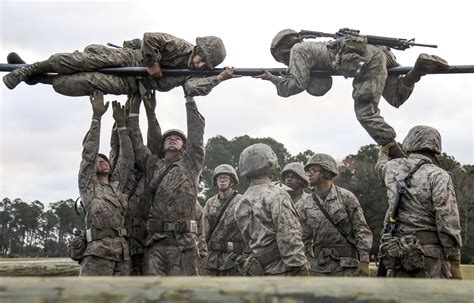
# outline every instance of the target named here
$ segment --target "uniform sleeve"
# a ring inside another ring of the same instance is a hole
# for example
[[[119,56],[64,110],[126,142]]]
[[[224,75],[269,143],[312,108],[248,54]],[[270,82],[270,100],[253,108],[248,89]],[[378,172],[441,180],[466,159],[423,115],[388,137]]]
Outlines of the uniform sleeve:
[[[129,117],[128,118],[128,128],[130,135],[130,137],[134,151],[135,161],[139,167],[143,172],[146,172],[146,164],[147,160],[151,154],[151,152],[143,143],[143,138],[139,126],[139,121],[138,116]]]
[[[367,223],[362,209],[359,202],[356,197],[351,193],[348,198],[350,204],[352,209],[351,220],[352,230],[354,237],[356,241],[356,245],[359,256],[359,260],[365,262],[369,262],[369,252],[372,247],[373,237],[372,233]]]
[[[276,86],[278,95],[282,97],[287,97],[298,94],[305,90],[308,85],[311,76],[310,73],[311,69],[310,60],[308,56],[308,52],[295,46],[291,50],[290,59],[288,69],[286,75],[282,77],[272,76],[271,82]]]
[[[95,181],[97,177],[96,166],[96,158],[99,150],[100,138],[100,121],[93,119],[91,123],[90,129],[87,133],[83,141],[83,147],[82,158],[79,171],[78,179],[79,191],[83,201],[88,201],[91,199],[84,199],[86,195],[93,194]]]
[[[186,105],[187,119],[187,127],[188,131],[186,147],[186,155],[190,160],[194,167],[195,172],[198,174],[200,173],[203,165],[205,153],[204,144],[204,134],[205,120],[203,116],[199,113],[197,106],[193,98],[187,97]]]
[[[202,258],[206,257],[208,254],[207,244],[205,240],[204,227],[203,229],[204,212],[202,207],[197,201],[196,203],[196,213],[198,228],[198,232],[199,240],[198,238],[199,244],[198,242],[199,253],[201,257]]]
[[[248,247],[251,253],[249,245],[250,237],[249,227],[253,216],[252,208],[250,206],[250,202],[245,198],[243,198],[236,204],[234,212],[234,217],[237,223],[237,225],[241,233],[244,244],[244,246]]]
[[[444,250],[445,255],[448,256],[460,254],[460,249],[462,245],[461,232],[457,203],[453,184],[450,175],[444,171],[433,175],[433,179],[431,181],[433,206],[435,217],[436,225],[441,244]]]
[[[144,62],[148,66],[152,66],[156,63],[159,63],[162,57],[161,52],[165,42],[165,37],[163,33],[154,33],[146,32],[143,37],[143,41],[141,50]]]
[[[191,77],[187,79],[183,86],[186,97],[187,96],[193,97],[198,96],[204,96],[209,94],[214,87],[220,83],[216,76],[212,76],[210,77]]]
[[[147,113],[148,124],[147,139],[147,146],[150,151],[154,154],[157,155],[161,152],[161,147],[162,149],[161,143],[162,135],[161,128],[156,117],[155,113]]]
[[[109,158],[111,165],[111,166],[112,171],[115,167],[118,159],[119,147],[119,140],[117,128],[115,123],[114,123],[111,134],[110,149],[111,147],[109,154]]]
[[[312,229],[307,220],[308,219],[305,205],[307,200],[303,200],[298,203],[297,208],[297,209],[301,223],[302,229],[302,238],[305,248],[306,255],[308,259],[310,259],[314,258],[313,245],[313,233]]]
[[[207,200],[205,205],[203,209],[202,220],[202,235],[204,238],[205,240],[208,236],[208,233],[210,229],[209,218],[209,201],[211,200]]]
[[[296,211],[289,196],[281,194],[280,196],[271,203],[271,209],[273,222],[276,232],[276,241],[282,261],[289,267],[299,267],[306,264],[307,260],[304,253],[305,249],[302,239],[301,225]]]
[[[389,161],[389,159],[387,155],[379,155],[375,168],[377,175],[383,180],[384,180],[386,171],[387,164]]]
[[[117,130],[119,139],[119,152],[117,162],[113,171],[113,178],[119,182],[119,189],[122,193],[131,175],[134,165],[135,159],[134,152],[128,129],[124,127]]]

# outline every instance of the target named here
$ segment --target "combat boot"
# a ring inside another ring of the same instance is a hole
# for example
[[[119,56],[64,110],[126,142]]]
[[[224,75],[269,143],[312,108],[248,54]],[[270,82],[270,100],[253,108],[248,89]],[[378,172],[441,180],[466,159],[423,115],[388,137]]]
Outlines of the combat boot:
[[[418,57],[416,62],[414,68],[409,71],[406,75],[403,80],[405,85],[409,86],[413,86],[417,82],[419,81],[421,77],[429,73],[437,71],[446,70],[449,68],[449,64],[443,59],[435,55],[430,55],[423,53]]]
[[[32,76],[26,80],[25,81],[26,84],[31,85],[35,85],[39,83],[51,84],[49,83],[52,81],[48,81],[51,76],[48,79],[48,75],[44,74],[38,74],[40,75],[36,75]],[[7,63],[10,64],[26,64],[26,62],[22,59],[20,55],[14,52],[12,52],[7,55]]]
[[[3,81],[8,88],[10,89],[14,89],[17,85],[31,77],[37,74],[41,73],[39,62],[33,64],[13,70],[13,71],[3,77]]]

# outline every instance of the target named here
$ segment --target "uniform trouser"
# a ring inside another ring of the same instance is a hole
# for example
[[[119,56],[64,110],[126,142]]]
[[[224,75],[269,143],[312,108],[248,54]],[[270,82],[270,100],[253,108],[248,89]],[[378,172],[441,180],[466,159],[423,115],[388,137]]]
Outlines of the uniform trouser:
[[[76,51],[72,53],[59,53],[51,56],[48,61],[53,68],[55,72],[62,74],[67,74],[92,71],[100,68],[115,67],[137,66],[138,64],[134,55],[134,52],[139,52],[130,49],[122,48],[111,48],[98,44],[94,44],[86,47],[83,52]]]
[[[80,263],[80,276],[122,276],[129,275],[129,260],[123,261],[115,261],[91,255],[83,257]]]
[[[212,276],[240,276],[237,267],[235,267],[228,269],[224,270],[210,269],[205,269],[207,275]]]
[[[132,254],[130,257],[130,275],[135,276],[139,276],[143,275],[143,254]]]
[[[353,91],[352,96],[354,100],[354,107],[357,119],[373,139],[380,145],[384,145],[394,140],[396,136],[394,129],[388,124],[384,120],[380,113],[378,105],[381,97],[384,96],[388,103],[397,108],[403,104],[408,98],[413,90],[413,86],[409,87],[405,86],[401,77],[395,76],[388,76],[387,69],[387,58],[383,51],[379,50],[373,52],[362,73],[354,78],[353,83]]]
[[[96,91],[100,91],[105,94],[124,95],[130,95],[139,92],[138,86],[134,77],[121,76],[105,74],[97,72],[85,72],[83,73],[78,73],[67,75],[59,75],[55,77],[52,83],[54,90],[58,93],[68,96],[87,96]]]
[[[143,275],[152,276],[194,276],[199,275],[199,267],[200,257],[198,253],[198,248],[194,247],[186,250],[182,250],[176,245],[161,244],[159,241],[154,243],[150,246],[145,248],[143,263]]]
[[[357,267],[343,267],[337,266],[334,271],[330,272],[331,273],[325,272],[311,271],[310,274],[312,276],[328,276],[349,277],[353,277],[360,276],[359,272]]]

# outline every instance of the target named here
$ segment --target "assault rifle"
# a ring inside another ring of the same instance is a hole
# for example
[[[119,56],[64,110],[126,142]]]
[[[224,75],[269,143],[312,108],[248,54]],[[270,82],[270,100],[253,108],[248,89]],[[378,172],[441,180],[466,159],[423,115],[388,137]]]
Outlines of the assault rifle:
[[[360,31],[358,30],[346,28],[343,28],[335,33],[327,33],[315,31],[302,30],[298,33],[301,39],[308,38],[319,38],[326,37],[335,39],[336,41],[341,39],[350,35],[355,36],[365,37],[367,39],[367,43],[374,45],[381,45],[389,47],[395,49],[400,50],[404,50],[413,46],[428,47],[433,48],[437,48],[437,45],[415,43],[415,38],[409,39],[378,36],[368,35],[360,35]]]
[[[394,203],[389,217],[384,227],[384,231],[380,241],[383,243],[385,239],[386,241],[394,236],[398,229],[398,215],[401,203],[402,196],[407,193],[407,188],[411,188],[411,179],[414,173],[423,165],[427,163],[422,159],[408,174],[403,180],[398,180],[396,186],[396,194]],[[387,270],[384,264],[383,258],[379,260],[377,275],[379,277],[387,277]]]

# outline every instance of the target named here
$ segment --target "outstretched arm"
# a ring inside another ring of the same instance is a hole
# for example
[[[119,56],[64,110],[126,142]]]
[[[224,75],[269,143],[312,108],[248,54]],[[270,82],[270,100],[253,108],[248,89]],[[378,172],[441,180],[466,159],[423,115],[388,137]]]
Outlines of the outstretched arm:
[[[104,104],[102,92],[93,92],[90,97],[90,101],[92,106],[93,112],[92,120],[90,129],[87,133],[83,141],[83,146],[82,159],[79,172],[78,179],[79,190],[81,195],[85,201],[90,201],[90,199],[84,199],[84,195],[92,194],[94,185],[94,181],[97,177],[96,166],[96,160],[99,149],[100,141],[100,121],[102,116],[107,110],[109,103]]]
[[[135,156],[135,160],[137,164],[141,170],[145,171],[147,158],[151,155],[151,151],[143,144],[143,138],[139,126],[139,109],[141,101],[141,97],[138,93],[129,97],[130,105],[130,113],[128,117],[128,127],[132,143]]]
[[[143,96],[143,100],[146,112],[148,122],[147,141],[147,147],[153,154],[158,155],[161,151],[162,146],[161,145],[162,135],[161,128],[156,117],[155,110],[156,106],[156,102],[155,91],[152,91]]]

